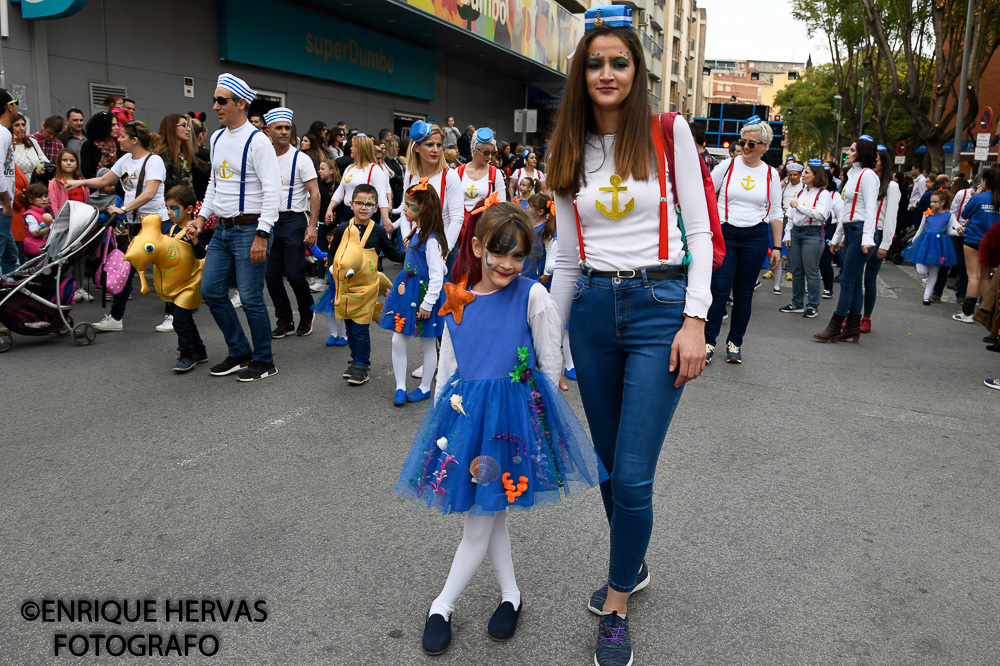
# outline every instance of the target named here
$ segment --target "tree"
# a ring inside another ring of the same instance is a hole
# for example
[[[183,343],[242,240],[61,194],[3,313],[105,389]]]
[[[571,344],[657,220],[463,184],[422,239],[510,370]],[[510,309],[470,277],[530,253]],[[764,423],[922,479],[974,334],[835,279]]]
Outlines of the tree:
[[[835,152],[833,144],[836,132],[835,107],[830,108],[837,91],[831,65],[822,65],[807,70],[800,78],[783,89],[775,96],[774,103],[785,121],[784,130],[789,151],[802,160],[812,157],[824,157]],[[804,121],[811,124],[817,128],[824,140],[821,146],[814,130],[808,125],[793,121]]]

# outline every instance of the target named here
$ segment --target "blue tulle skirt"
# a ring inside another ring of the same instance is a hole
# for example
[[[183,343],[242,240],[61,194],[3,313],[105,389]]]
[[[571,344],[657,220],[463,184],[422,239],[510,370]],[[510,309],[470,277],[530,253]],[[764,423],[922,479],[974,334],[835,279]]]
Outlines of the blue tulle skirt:
[[[315,301],[311,307],[313,311],[319,314],[322,314],[327,317],[335,317],[335,289],[332,287],[328,287],[321,298]]]
[[[423,320],[416,320],[416,313],[424,298],[426,281],[421,282],[420,275],[407,276],[403,270],[397,277],[385,300],[381,317],[378,323],[381,328],[416,337],[438,337],[444,335],[445,319],[437,313],[445,299],[443,288],[431,312],[430,318]],[[404,284],[404,294],[399,293],[399,284]]]
[[[395,493],[420,504],[440,509],[443,513],[472,511],[475,515],[489,515],[511,508],[525,509],[556,504],[561,501],[561,493],[576,494],[607,480],[608,476],[582,426],[556,387],[539,371],[533,374],[535,390],[525,383],[514,383],[508,378],[461,382],[457,373],[452,377],[440,399],[426,413],[402,470]],[[452,396],[460,396],[464,416],[453,407]]]
[[[915,264],[921,264],[929,266],[951,266],[957,264],[957,259],[952,241],[946,233],[929,233],[925,232],[913,240],[903,252],[903,257]]]

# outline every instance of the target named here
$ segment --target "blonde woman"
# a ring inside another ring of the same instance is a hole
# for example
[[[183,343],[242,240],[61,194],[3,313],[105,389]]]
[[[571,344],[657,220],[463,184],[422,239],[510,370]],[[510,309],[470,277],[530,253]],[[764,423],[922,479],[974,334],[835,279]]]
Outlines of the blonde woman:
[[[377,190],[377,204],[379,212],[372,216],[373,221],[380,222],[389,235],[393,230],[393,226],[389,219],[389,198],[390,194],[389,179],[384,169],[377,164],[373,139],[363,134],[357,134],[351,143],[351,156],[355,161],[344,170],[340,183],[335,192],[327,209],[325,219],[328,225],[336,220],[335,211],[344,202],[351,202],[355,187],[362,183],[369,184]],[[348,207],[347,214],[341,216],[341,221],[349,220],[352,216]]]
[[[411,141],[407,156],[402,188],[404,192],[423,178],[428,178],[428,184],[434,187],[441,199],[447,246],[454,251],[464,219],[463,195],[461,189],[461,179],[455,171],[448,169],[445,159],[443,144],[444,134],[440,127],[417,121],[410,129],[409,134]],[[412,230],[402,214],[398,220],[404,237]],[[393,212],[402,213],[404,204],[400,200],[399,207]],[[453,251],[448,261],[449,268],[453,263]]]

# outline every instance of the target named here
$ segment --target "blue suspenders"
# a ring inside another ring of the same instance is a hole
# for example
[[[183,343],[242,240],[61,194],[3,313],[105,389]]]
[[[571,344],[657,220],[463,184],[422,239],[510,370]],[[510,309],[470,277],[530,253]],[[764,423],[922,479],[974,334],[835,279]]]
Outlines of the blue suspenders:
[[[294,149],[293,158],[291,168],[291,173],[287,203],[287,208],[291,210],[295,179],[295,173],[297,158],[300,152],[298,149]]]
[[[254,129],[247,141],[245,145],[242,157],[241,168],[240,173],[241,177],[240,184],[239,209],[238,216],[243,215],[243,211],[245,200],[245,187],[246,183],[245,178],[246,168],[249,149],[254,137],[260,130]],[[213,154],[219,140],[226,130],[224,129],[217,134],[213,143]],[[294,163],[293,165],[293,174],[294,172]]]

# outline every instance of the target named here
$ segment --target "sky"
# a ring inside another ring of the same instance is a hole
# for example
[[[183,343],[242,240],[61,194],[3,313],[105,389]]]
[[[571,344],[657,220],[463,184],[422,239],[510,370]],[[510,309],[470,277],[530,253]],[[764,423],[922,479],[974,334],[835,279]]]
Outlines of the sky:
[[[697,0],[697,7],[707,9],[706,59],[760,60],[804,62],[811,53],[814,65],[831,61],[825,38],[821,34],[809,39],[804,24],[792,19],[792,3],[788,0],[759,0],[751,5],[745,0]],[[752,13],[747,11],[748,5],[753,7]],[[760,24],[751,30],[750,26],[755,23]]]

